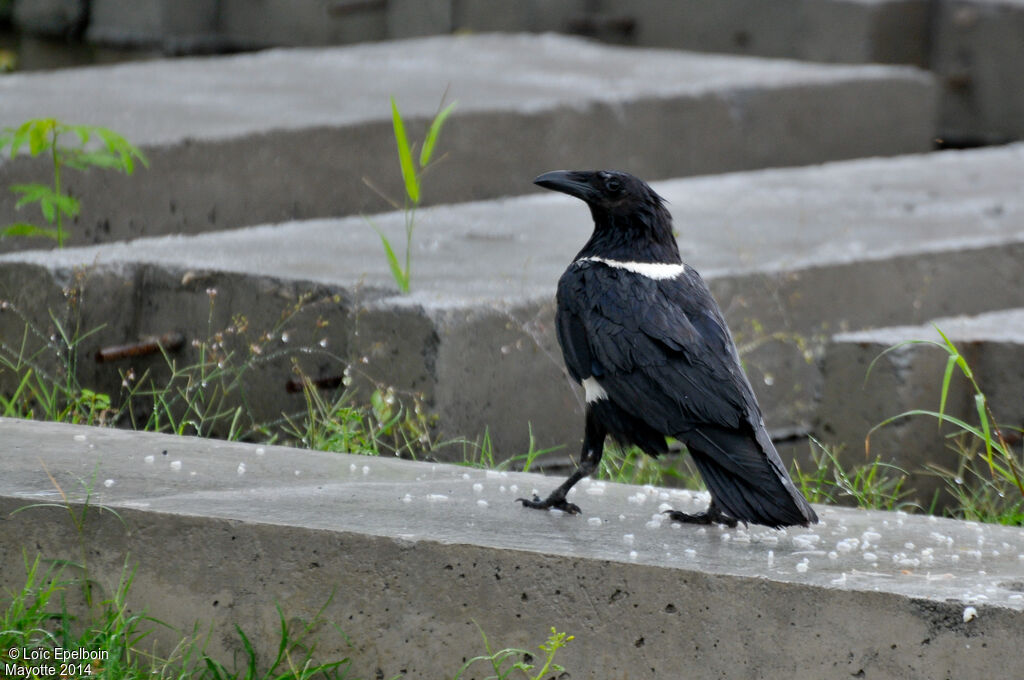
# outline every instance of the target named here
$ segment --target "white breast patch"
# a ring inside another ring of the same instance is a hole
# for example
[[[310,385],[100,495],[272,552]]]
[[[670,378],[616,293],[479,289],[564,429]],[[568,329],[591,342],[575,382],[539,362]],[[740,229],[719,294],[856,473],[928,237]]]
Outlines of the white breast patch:
[[[682,274],[686,268],[684,264],[670,263],[652,263],[612,260],[594,256],[582,258],[580,261],[588,261],[599,262],[611,267],[626,270],[652,279],[659,280],[675,278]]]

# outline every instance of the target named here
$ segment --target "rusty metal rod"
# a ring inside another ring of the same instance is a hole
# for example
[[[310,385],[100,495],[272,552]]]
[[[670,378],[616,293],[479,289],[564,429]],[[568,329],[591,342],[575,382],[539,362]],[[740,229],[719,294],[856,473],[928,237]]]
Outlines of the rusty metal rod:
[[[186,342],[183,334],[176,332],[170,332],[157,336],[149,336],[135,343],[110,346],[101,348],[96,352],[95,359],[97,363],[105,363],[130,358],[136,358],[158,353],[162,347],[166,351],[173,352],[182,348]]]
[[[387,10],[387,0],[336,0],[327,6],[326,12],[328,16],[335,17],[340,17],[362,12]]]
[[[334,389],[343,384],[344,376],[331,376],[319,378],[306,378],[312,385],[320,389]],[[304,379],[296,378],[292,378],[287,383],[285,387],[287,393],[297,393],[303,391]]]

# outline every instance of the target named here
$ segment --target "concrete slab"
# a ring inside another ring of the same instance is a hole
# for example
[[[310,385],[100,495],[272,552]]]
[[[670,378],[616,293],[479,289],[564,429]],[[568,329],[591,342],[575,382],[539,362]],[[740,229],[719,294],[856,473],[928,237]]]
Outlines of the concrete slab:
[[[848,63],[900,63],[925,65],[927,61],[928,31],[928,3],[921,0],[785,0],[767,3],[750,0],[726,0],[710,3],[693,0],[638,0],[623,8],[607,2],[604,10],[607,15],[628,16],[635,26],[627,40],[631,44],[671,47],[691,50]]]
[[[423,209],[413,242],[413,295],[396,296],[376,233],[360,218],[304,221],[191,237],[177,236],[53,252],[27,252],[0,256],[0,297],[36,313],[38,326],[49,327],[48,308],[63,314],[62,288],[82,284],[82,329],[108,323],[85,350],[178,329],[190,338],[232,325],[232,314],[247,314],[254,334],[275,327],[282,310],[308,290],[315,294],[309,312],[292,325],[294,341],[287,347],[277,340],[264,346],[280,361],[250,397],[259,414],[272,419],[302,406],[300,397],[282,393],[291,367],[285,349],[313,348],[317,354],[297,356],[312,375],[336,374],[347,360],[378,380],[425,393],[448,435],[476,436],[488,428],[502,457],[526,451],[528,423],[542,447],[580,440],[580,401],[568,388],[552,327],[552,297],[558,277],[590,233],[590,216],[579,201],[552,194]],[[731,323],[771,429],[806,433],[816,416],[823,381],[818,361],[828,338],[838,332],[1011,307],[1024,298],[1024,273],[1018,264],[1024,252],[1024,146],[836,163],[817,167],[732,174],[655,183],[670,203],[685,260],[704,273]],[[82,365],[99,385],[117,394],[121,380],[115,366]],[[373,222],[398,243],[404,232],[401,214],[374,215]],[[11,347],[20,342],[23,328],[12,320],[2,331]],[[219,290],[212,321],[207,289]],[[330,357],[318,350],[319,340],[329,340]],[[326,330],[316,323],[319,316],[331,321]]]
[[[997,420],[1013,439],[1012,429],[1024,427],[1024,397],[1019,389],[1024,379],[1024,309],[1020,308],[977,315],[935,319],[923,325],[897,326],[835,335],[825,352],[823,393],[817,429],[825,441],[844,444],[846,460],[863,460],[863,442],[870,429],[888,418],[913,409],[939,410],[947,353],[928,344],[909,344],[880,358],[868,377],[867,368],[887,348],[914,341],[942,342],[936,326],[956,344],[969,365]],[[936,419],[922,416],[900,420],[876,432],[871,438],[871,453],[912,473],[909,486],[914,488],[925,504],[944,483],[926,470],[928,464],[956,472],[957,456],[946,436],[957,429],[947,424],[940,429]],[[973,388],[957,369],[947,398],[946,413],[972,423],[978,422]]]
[[[939,77],[942,89],[940,129],[954,140],[988,143],[1024,138],[1024,77],[1019,66],[1024,60],[1024,5],[1021,0],[948,0],[936,4],[930,63],[930,67]]]
[[[0,80],[0,127],[41,115],[111,127],[144,149],[152,167],[127,178],[106,173],[65,173],[65,186],[83,201],[83,213],[71,229],[73,243],[87,243],[163,233],[193,233],[283,220],[384,210],[388,205],[362,182],[365,176],[394,196],[401,196],[388,99],[393,94],[409,122],[410,136],[419,138],[444,92],[460,104],[440,143],[447,160],[424,180],[426,203],[473,200],[530,191],[530,178],[551,167],[620,166],[651,178],[658,178],[928,150],[934,135],[934,89],[929,75],[906,67],[834,66],[608,47],[560,36],[487,35],[432,38],[325,50],[278,50],[233,57],[160,61],[49,73],[13,74]],[[0,164],[0,186],[23,181],[46,181],[47,171],[41,158]],[[0,224],[18,218],[10,192],[0,192]],[[0,248],[26,247],[26,240],[7,239]]]
[[[126,560],[137,565],[129,606],[187,631],[197,619],[221,632],[239,622],[258,650],[275,648],[276,602],[288,619],[309,617],[334,596],[323,614],[351,639],[351,648],[328,632],[317,648],[323,655],[352,655],[357,677],[450,677],[465,659],[483,650],[474,622],[498,645],[533,647],[554,625],[577,636],[558,658],[574,677],[669,677],[685,665],[688,678],[755,677],[816,678],[846,676],[901,678],[1007,677],[1018,665],[1024,627],[1024,530],[902,514],[819,507],[823,523],[809,530],[679,528],[658,519],[663,506],[695,510],[706,500],[680,490],[584,482],[576,496],[585,513],[582,517],[525,510],[512,502],[517,495],[549,488],[556,480],[529,474],[488,472],[444,465],[347,456],[100,429],[0,420],[3,448],[0,458],[0,579],[7,588],[19,583],[23,548],[48,558],[80,558],[79,544],[86,545],[91,577],[103,588],[116,583]],[[50,476],[81,510],[84,478],[93,491],[82,533],[73,529]],[[207,651],[227,661],[234,650],[222,636],[213,635]]]
[[[87,38],[90,42],[108,45],[153,48],[159,48],[168,53],[203,53],[228,47],[228,41],[219,34],[219,0],[143,0],[136,2],[125,2],[121,0],[90,0]]]

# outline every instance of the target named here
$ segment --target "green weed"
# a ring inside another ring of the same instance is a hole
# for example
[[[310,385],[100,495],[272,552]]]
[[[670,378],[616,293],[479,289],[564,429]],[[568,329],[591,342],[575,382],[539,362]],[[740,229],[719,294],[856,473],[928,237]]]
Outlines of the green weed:
[[[553,626],[546,641],[540,644],[538,648],[543,652],[543,665],[538,669],[534,662],[533,654],[527,650],[516,648],[506,648],[494,651],[484,631],[478,627],[484,644],[486,654],[470,658],[455,675],[452,680],[459,680],[470,667],[479,663],[489,665],[493,675],[486,676],[483,680],[506,680],[510,678],[525,678],[529,680],[542,680],[549,672],[561,673],[566,670],[554,662],[557,652],[573,640],[574,636],[558,632]]]
[[[907,472],[897,466],[884,462],[877,458],[867,463],[845,467],[834,452],[811,437],[808,442],[812,466],[806,470],[794,459],[790,472],[796,486],[810,502],[840,505],[854,505],[864,509],[899,510],[911,510],[918,507],[910,500],[914,492],[906,488]]]
[[[51,238],[56,241],[58,247],[62,248],[67,234],[64,223],[78,216],[82,207],[79,200],[66,192],[61,185],[64,169],[83,171],[93,168],[113,170],[129,175],[133,174],[136,162],[148,167],[148,162],[142,152],[117,133],[104,127],[68,124],[52,118],[29,119],[16,128],[6,128],[0,131],[0,153],[7,151],[12,159],[25,150],[32,158],[46,153],[52,163],[52,184],[30,183],[12,185],[9,189],[19,197],[15,207],[19,209],[27,205],[37,205],[42,217],[49,226],[45,227],[26,221],[13,223],[0,230],[0,237],[15,236]]]
[[[485,469],[531,471],[541,457],[562,450],[565,445],[559,445],[547,448],[537,448],[537,443],[532,430],[532,425],[528,424],[529,439],[528,450],[523,453],[501,458],[495,454],[493,443],[488,428],[476,441],[458,440],[452,443],[462,444],[463,450],[463,459],[461,464],[471,467]]]
[[[914,409],[895,415],[874,426],[865,437],[865,450],[870,451],[870,437],[881,428],[903,418],[918,416],[934,418],[940,428],[946,421],[957,429],[948,436],[958,456],[957,470],[949,470],[932,464],[928,468],[943,479],[956,504],[949,512],[956,517],[1014,525],[1024,525],[1024,454],[1014,450],[1007,437],[1012,430],[998,424],[986,398],[964,356],[944,332],[936,327],[942,341],[918,340],[898,344],[886,349],[869,365],[868,374],[881,356],[909,344],[931,345],[946,353],[947,359],[941,389],[938,410]],[[967,379],[972,393],[977,425],[951,415],[946,410],[952,378],[957,371]]]
[[[418,159],[414,161],[416,145],[409,142],[404,122],[393,96],[390,100],[394,135],[399,158],[399,164],[405,192],[404,200],[400,203],[389,198],[368,179],[364,178],[366,184],[384,198],[397,210],[403,210],[406,241],[403,264],[399,259],[390,241],[370,219],[366,218],[380,238],[392,276],[402,293],[409,293],[411,288],[412,240],[415,224],[416,211],[421,201],[422,176],[440,160],[433,157],[434,151],[444,124],[456,106],[455,102],[438,109],[420,147]]]

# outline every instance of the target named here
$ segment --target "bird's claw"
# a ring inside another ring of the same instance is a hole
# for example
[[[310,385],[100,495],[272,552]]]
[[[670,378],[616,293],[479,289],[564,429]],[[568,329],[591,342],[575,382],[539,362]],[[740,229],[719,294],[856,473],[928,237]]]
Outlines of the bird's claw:
[[[708,510],[691,515],[677,510],[668,510],[662,511],[673,521],[685,523],[708,525],[718,523],[733,528],[738,524],[737,520],[723,513],[716,508],[712,506]]]
[[[581,513],[581,509],[573,503],[567,501],[565,498],[551,497],[542,500],[539,496],[534,495],[532,500],[521,498],[516,499],[517,502],[521,502],[524,507],[544,510],[553,508],[572,515],[576,515]]]

